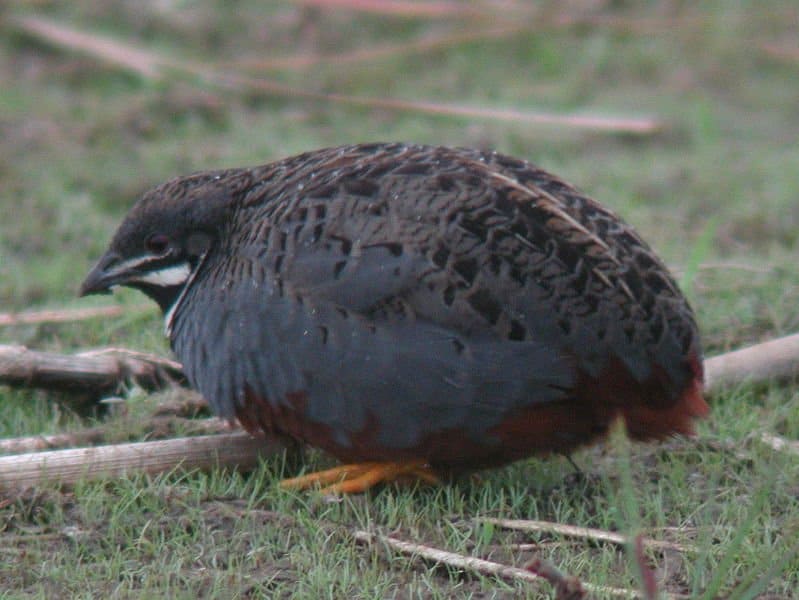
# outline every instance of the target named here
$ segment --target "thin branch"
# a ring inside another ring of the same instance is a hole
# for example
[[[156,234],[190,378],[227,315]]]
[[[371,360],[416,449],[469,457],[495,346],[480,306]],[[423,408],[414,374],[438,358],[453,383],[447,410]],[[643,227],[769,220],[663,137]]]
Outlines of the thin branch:
[[[134,311],[142,311],[150,309],[150,305],[142,305],[128,306],[114,305],[109,306],[68,309],[61,309],[0,313],[0,326],[6,326],[28,324],[55,323],[72,322],[104,317],[114,317]]]
[[[176,361],[162,357],[156,354],[138,351],[122,347],[112,347],[114,346],[81,351],[76,356],[89,358],[102,357],[119,357],[130,358],[146,362],[150,362],[164,366],[176,371],[182,371],[182,365]]]
[[[195,418],[201,414],[207,414],[210,410],[208,403],[199,393],[186,390],[181,390],[180,398],[176,400],[169,400],[161,402],[154,410],[152,417],[166,417]]]
[[[30,350],[23,346],[0,345],[0,384],[21,387],[35,387],[93,394],[98,397],[115,392],[126,384],[133,383],[149,391],[163,388],[185,380],[180,363],[153,355],[116,348],[112,348],[68,355]]]
[[[105,428],[93,427],[74,432],[48,435],[39,435],[0,439],[0,454],[6,455],[19,454],[38,451],[96,445],[107,441]]]
[[[414,556],[455,568],[479,573],[484,575],[497,577],[508,580],[519,580],[539,584],[545,579],[526,569],[506,565],[482,559],[467,556],[419,544],[403,541],[392,537],[380,536],[362,530],[354,531],[354,538],[361,543],[380,543],[403,554]],[[634,590],[595,585],[581,584],[588,591],[617,597],[634,598],[640,598],[640,594]]]
[[[114,443],[113,437],[119,435],[119,427],[102,427],[98,426],[73,432],[49,435],[40,435],[0,439],[0,454],[8,455],[59,449],[92,446]],[[174,436],[175,429],[183,430],[192,435],[203,434],[207,435],[231,432],[232,427],[230,423],[219,418],[195,419],[178,417],[154,416],[144,423],[137,424],[137,428],[147,432],[150,440]]]
[[[209,84],[239,90],[259,91],[271,95],[331,102],[353,106],[442,116],[453,118],[473,118],[521,123],[532,125],[559,126],[577,129],[643,135],[658,133],[665,127],[660,120],[649,117],[626,118],[594,114],[563,114],[538,111],[483,107],[418,100],[406,100],[397,98],[356,96],[338,93],[327,93],[293,87],[271,80],[215,71],[200,66],[191,70]]]
[[[739,384],[745,382],[757,382],[789,379],[799,375],[799,334],[794,334],[710,358],[705,361],[705,389],[711,392],[725,386]]]
[[[243,471],[254,468],[260,459],[275,455],[286,450],[288,446],[279,438],[254,438],[242,432],[217,435],[201,436],[158,441],[100,446],[85,448],[30,453],[0,457],[0,490],[32,487],[44,481],[55,481],[68,485],[81,480],[93,480],[117,477],[135,473],[157,474],[171,471],[178,468],[188,471],[196,469],[207,470],[217,467],[232,468]]]
[[[623,546],[628,544],[628,538],[618,533],[604,530],[536,520],[519,520],[482,517],[475,520],[479,522],[490,523],[508,529],[521,531],[554,533],[566,536],[587,539],[599,542],[610,543]],[[695,552],[695,548],[672,542],[642,538],[643,544],[649,548],[661,550],[667,549],[682,552]]]

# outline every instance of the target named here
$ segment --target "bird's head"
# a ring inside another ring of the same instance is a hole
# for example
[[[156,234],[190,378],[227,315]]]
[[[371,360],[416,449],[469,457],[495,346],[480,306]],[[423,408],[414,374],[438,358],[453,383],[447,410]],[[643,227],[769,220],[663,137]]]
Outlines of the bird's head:
[[[236,185],[229,185],[231,176],[235,181],[236,171],[221,171],[192,175],[172,180],[145,193],[128,214],[116,232],[108,249],[87,276],[80,289],[80,295],[107,293],[115,286],[126,286],[138,289],[154,299],[164,311],[168,310],[179,296],[194,270],[198,268],[204,256],[212,249],[227,221]]]

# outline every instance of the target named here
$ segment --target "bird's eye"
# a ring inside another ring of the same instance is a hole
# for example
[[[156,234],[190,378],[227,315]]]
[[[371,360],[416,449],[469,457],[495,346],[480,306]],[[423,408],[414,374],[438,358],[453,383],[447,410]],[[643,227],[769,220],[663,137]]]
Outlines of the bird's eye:
[[[146,251],[156,255],[162,255],[168,252],[170,240],[165,234],[153,234],[146,239],[145,244]]]

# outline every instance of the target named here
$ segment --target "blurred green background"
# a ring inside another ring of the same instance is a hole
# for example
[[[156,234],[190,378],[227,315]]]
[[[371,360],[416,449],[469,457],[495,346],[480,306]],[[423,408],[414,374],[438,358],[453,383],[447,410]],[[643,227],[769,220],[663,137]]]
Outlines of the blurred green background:
[[[257,1],[104,0],[71,2],[9,0],[0,10],[0,312],[123,304],[125,315],[85,322],[0,327],[0,341],[60,352],[111,344],[167,354],[159,313],[140,295],[126,290],[106,298],[76,299],[77,287],[139,192],[170,177],[198,170],[262,163],[327,145],[382,140],[492,148],[530,160],[572,182],[631,222],[674,269],[697,311],[707,351],[712,354],[799,330],[799,9],[793,0],[766,3],[596,0],[529,2],[518,0],[395,2],[331,0]],[[339,529],[353,525],[391,528],[464,551],[522,561],[524,553],[507,549],[520,540],[459,527],[465,513],[535,517],[625,530],[632,523],[693,529],[702,549],[702,560],[654,557],[663,589],[678,592],[742,593],[747,575],[762,573],[797,544],[797,459],[777,455],[753,441],[762,430],[799,438],[799,401],[793,387],[744,387],[713,397],[714,415],[702,428],[698,446],[633,447],[628,473],[604,450],[586,451],[577,461],[602,484],[570,484],[570,467],[557,458],[526,463],[488,474],[483,484],[420,496],[392,488],[376,497],[325,506],[270,488],[271,468],[252,478],[214,475],[90,486],[74,492],[46,491],[45,523],[24,512],[40,500],[14,499],[0,523],[0,536],[21,536],[20,522],[47,534],[69,527],[95,531],[86,542],[25,542],[26,556],[0,565],[0,587],[43,598],[57,590],[91,596],[151,594],[233,596],[366,597],[444,597],[538,597],[521,585],[467,577],[357,548]],[[0,430],[6,436],[75,430],[87,422],[46,393],[1,389]],[[634,573],[614,549],[561,547],[543,551],[556,563],[589,581],[635,587]],[[215,497],[248,497],[249,505],[292,514],[306,523],[293,533],[207,519],[207,504]],[[797,561],[766,578],[766,590],[790,598],[799,585]],[[141,530],[158,512],[194,522],[192,533],[156,519],[153,540]],[[151,498],[133,502],[119,524],[113,507],[126,498]],[[218,564],[196,556],[197,547],[228,556]],[[634,519],[616,503],[632,493],[637,507]],[[252,556],[255,530],[262,530],[262,559]],[[771,489],[766,507],[752,500],[755,489]],[[263,564],[279,564],[286,581],[270,577]],[[581,126],[575,117],[593,117],[594,127]],[[622,473],[631,474],[634,488],[624,488]],[[175,493],[181,508],[168,508]]]

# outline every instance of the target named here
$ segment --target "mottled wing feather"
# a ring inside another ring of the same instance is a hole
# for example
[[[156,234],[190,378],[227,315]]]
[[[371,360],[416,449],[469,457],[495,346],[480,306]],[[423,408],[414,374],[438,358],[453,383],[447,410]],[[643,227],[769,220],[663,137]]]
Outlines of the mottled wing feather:
[[[581,369],[596,377],[614,356],[640,381],[650,376],[653,359],[667,371],[678,388],[687,376],[680,360],[697,341],[690,309],[663,265],[634,231],[614,214],[557,179],[523,161],[496,154],[473,151],[391,145],[378,148],[351,147],[327,152],[282,169],[285,180],[276,186],[269,219],[288,242],[275,271],[301,291],[359,312],[389,304],[469,335],[495,335],[506,340],[530,339],[554,344],[578,356]]]

